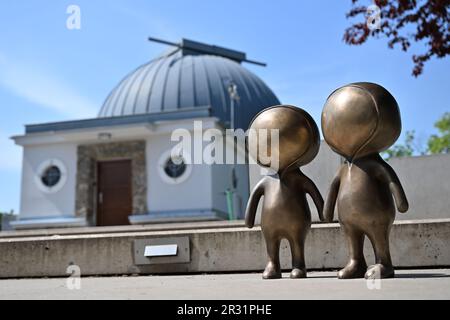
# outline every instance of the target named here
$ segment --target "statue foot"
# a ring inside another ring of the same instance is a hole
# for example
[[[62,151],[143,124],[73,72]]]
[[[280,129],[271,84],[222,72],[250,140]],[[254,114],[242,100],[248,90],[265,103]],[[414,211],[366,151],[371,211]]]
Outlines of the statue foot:
[[[265,270],[262,276],[264,280],[265,279],[280,279],[282,276],[281,271],[279,267],[278,268],[273,265],[273,263],[269,262],[265,269]]]
[[[292,279],[296,279],[307,278],[307,273],[305,268],[295,268],[291,271],[290,278]]]
[[[364,261],[360,262],[356,261],[351,261],[347,266],[338,272],[338,278],[341,279],[350,279],[363,278],[367,269],[367,265]]]
[[[392,266],[388,266],[381,264],[376,264],[371,266],[370,266],[365,274],[365,279],[382,279],[393,278],[395,274],[394,268]]]

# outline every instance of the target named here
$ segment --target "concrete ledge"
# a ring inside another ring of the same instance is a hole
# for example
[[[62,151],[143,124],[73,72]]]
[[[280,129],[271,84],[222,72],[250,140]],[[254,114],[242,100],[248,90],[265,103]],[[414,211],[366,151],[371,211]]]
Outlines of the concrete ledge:
[[[81,227],[88,225],[86,218],[64,217],[50,217],[48,218],[42,218],[24,219],[13,221],[9,224],[15,229],[18,230],[22,230],[42,228],[58,228]]]
[[[124,226],[94,227],[82,227],[62,228],[40,229],[0,231],[0,238],[11,238],[32,237],[51,236],[74,235],[104,234],[123,233],[129,233],[155,231],[192,230],[226,228],[244,227],[244,221],[237,220],[229,221],[219,221],[214,221],[188,222],[168,223],[144,224]]]
[[[74,264],[80,266],[82,275],[152,274],[214,272],[241,271],[260,271],[264,268],[266,261],[265,245],[259,227],[251,230],[241,227],[211,228],[197,230],[147,231],[76,235],[64,235],[0,238],[0,278],[7,278],[57,276],[67,276],[66,270],[69,265]],[[443,267],[450,266],[450,252],[448,248],[450,237],[450,218],[440,220],[410,221],[400,221],[394,225],[391,235],[391,247],[394,263],[397,267]],[[313,226],[307,240],[306,260],[308,269],[336,269],[342,267],[347,262],[347,247],[341,230],[338,224],[318,224]],[[188,236],[190,240],[191,262],[186,264],[176,264],[141,266],[135,266],[133,242],[138,239],[166,238],[165,237]],[[290,269],[290,256],[287,244],[283,241],[281,256],[283,268]],[[374,262],[371,246],[366,242],[366,252],[368,263]]]
[[[184,222],[189,222],[208,221],[221,220],[226,219],[226,214],[219,212],[211,210],[195,210],[187,211],[181,210],[179,211],[170,211],[152,212],[148,214],[142,215],[133,215],[129,216],[129,221],[131,225],[153,224],[157,223]]]

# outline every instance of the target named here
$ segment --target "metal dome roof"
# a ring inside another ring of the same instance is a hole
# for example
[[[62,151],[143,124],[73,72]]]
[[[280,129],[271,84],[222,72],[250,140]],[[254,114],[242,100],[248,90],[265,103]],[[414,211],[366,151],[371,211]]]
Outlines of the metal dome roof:
[[[230,123],[230,96],[228,90],[230,83],[235,84],[240,98],[235,105],[235,127],[246,129],[253,116],[263,109],[270,106],[280,104],[278,99],[268,86],[258,77],[240,65],[241,61],[246,61],[245,54],[240,52],[214,46],[210,46],[188,40],[183,39],[178,48],[139,67],[124,78],[110,94],[101,109],[98,116],[100,118],[179,111],[202,107],[209,107],[211,116],[217,117],[224,123]]]

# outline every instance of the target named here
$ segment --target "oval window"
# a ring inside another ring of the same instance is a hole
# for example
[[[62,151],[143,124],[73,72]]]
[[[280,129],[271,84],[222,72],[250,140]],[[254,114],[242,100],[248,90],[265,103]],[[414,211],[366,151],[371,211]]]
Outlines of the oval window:
[[[61,171],[57,166],[53,165],[45,169],[41,177],[41,180],[43,184],[47,187],[53,187],[58,184],[58,183],[61,179]]]
[[[46,193],[53,193],[57,192],[63,188],[67,180],[67,170],[63,162],[57,159],[50,159],[41,163],[37,169],[35,177],[35,181],[38,188],[42,191]]]
[[[165,173],[170,177],[175,179],[180,177],[185,173],[186,169],[186,165],[183,159],[181,158],[176,159],[169,158],[166,162],[164,169]]]
[[[191,174],[192,170],[192,165],[188,162],[185,157],[189,157],[187,159],[190,159],[190,155],[186,154],[173,157],[170,149],[162,154],[159,160],[159,173],[162,180],[167,183],[172,184],[179,184],[187,180]]]

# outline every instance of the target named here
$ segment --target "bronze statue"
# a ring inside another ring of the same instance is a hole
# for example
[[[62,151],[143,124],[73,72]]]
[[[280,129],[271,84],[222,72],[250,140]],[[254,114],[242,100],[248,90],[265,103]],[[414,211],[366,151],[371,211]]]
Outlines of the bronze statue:
[[[346,163],[342,165],[331,185],[324,209],[325,220],[329,222],[333,220],[336,201],[340,223],[345,233],[349,246],[350,260],[345,268],[339,271],[338,278],[344,279],[365,277],[367,279],[395,277],[389,249],[389,233],[395,217],[394,199],[399,212],[403,213],[408,210],[408,202],[400,182],[395,172],[378,154],[395,143],[401,133],[401,122],[399,108],[393,96],[382,86],[371,83],[354,83],[335,90],[327,100],[322,113],[322,129],[325,140],[334,151],[346,158]],[[369,237],[374,249],[377,264],[367,268],[363,252],[363,247],[365,236]]]
[[[256,212],[260,198],[264,196],[261,220],[261,227],[265,239],[269,261],[263,274],[263,279],[274,279],[281,278],[281,270],[279,258],[280,241],[284,238],[289,241],[292,255],[292,267],[291,278],[303,278],[307,276],[305,265],[304,248],[305,239],[311,225],[311,215],[306,198],[306,193],[310,194],[316,206],[321,220],[323,220],[323,199],[314,183],[300,171],[300,167],[312,161],[317,154],[320,146],[320,137],[318,128],[311,116],[305,110],[292,106],[283,105],[269,108],[258,114],[253,120],[250,126],[250,131],[259,132],[266,132],[270,136],[270,129],[278,130],[279,136],[279,145],[278,150],[273,150],[270,143],[261,140],[269,137],[257,135],[253,141],[250,134],[249,144],[256,144],[259,149],[262,145],[267,146],[268,154],[277,155],[277,161],[262,163],[259,152],[254,149],[250,148],[250,154],[261,166],[273,169],[273,175],[267,175],[256,185],[249,199],[246,211],[246,225],[251,229],[254,225]]]

